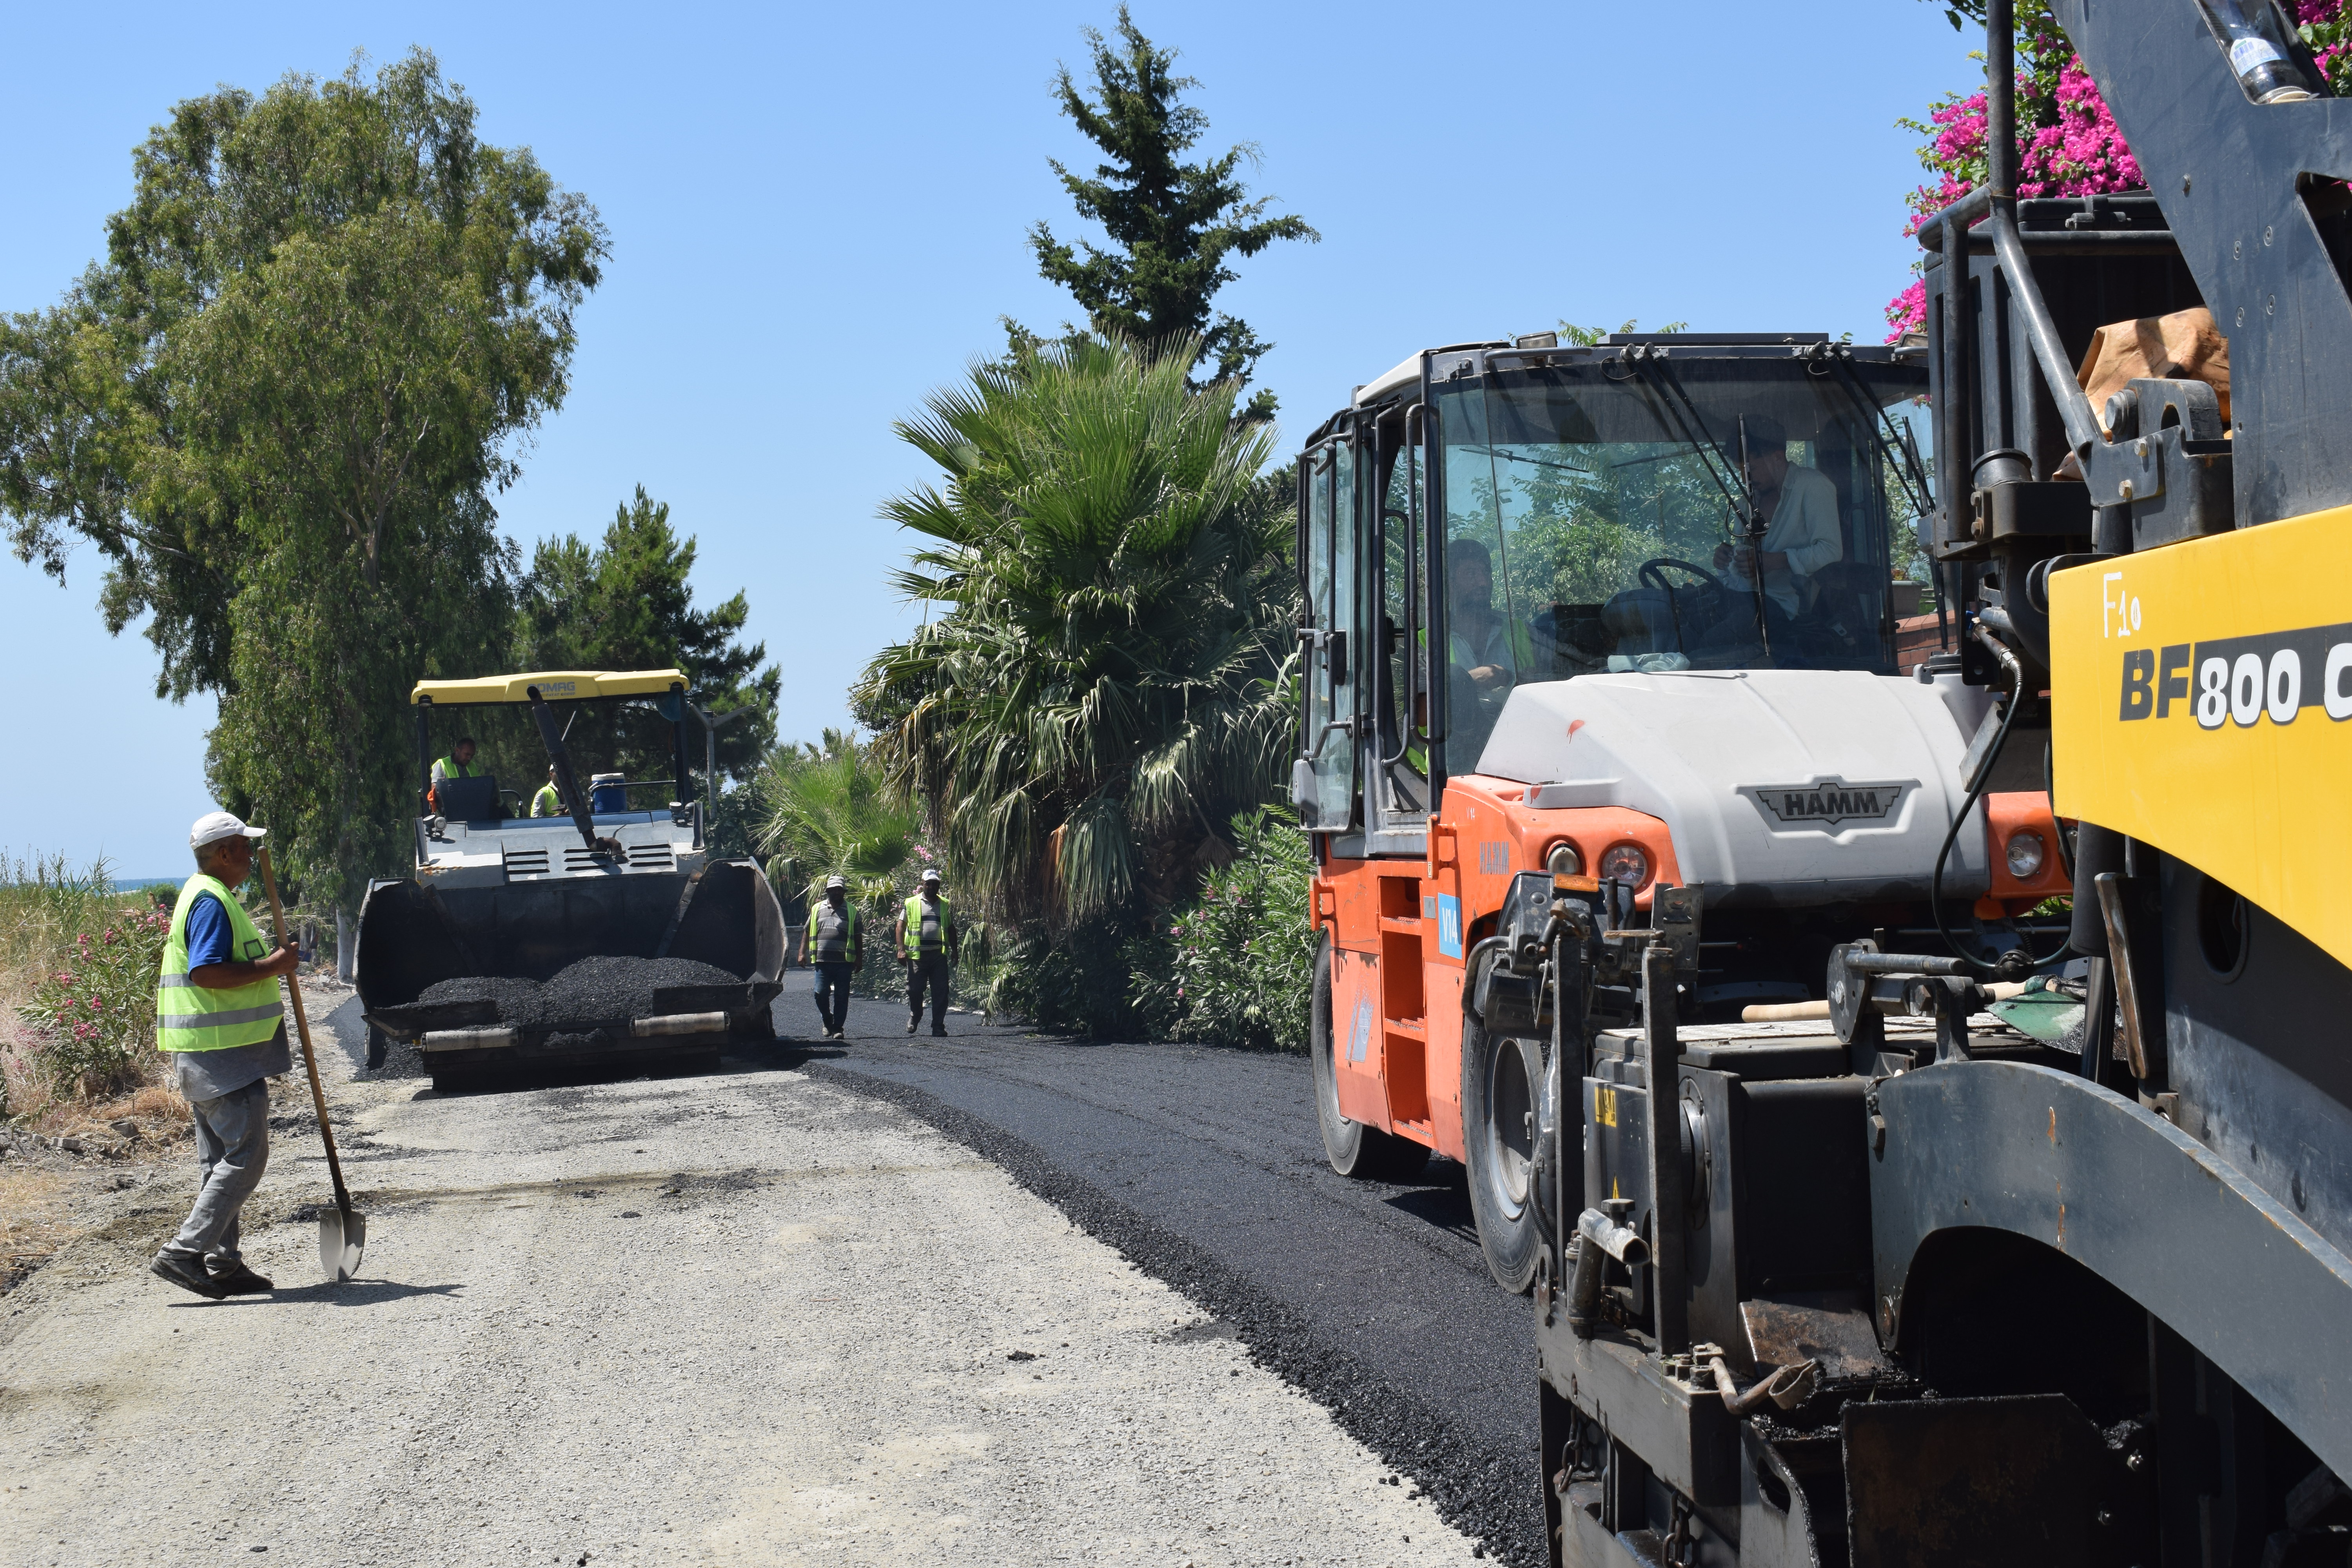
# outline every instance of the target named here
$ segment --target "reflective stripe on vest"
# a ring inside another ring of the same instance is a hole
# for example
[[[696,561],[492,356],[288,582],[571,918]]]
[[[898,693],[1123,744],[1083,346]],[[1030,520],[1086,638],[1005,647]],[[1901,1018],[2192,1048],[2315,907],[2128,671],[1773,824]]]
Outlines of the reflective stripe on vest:
[[[942,896],[927,907],[920,894],[907,898],[904,906],[905,940],[908,946],[926,953],[945,951],[947,932],[952,928],[952,919],[948,900]]]
[[[226,886],[201,872],[186,881],[175,906],[158,980],[156,1018],[158,1048],[171,1053],[229,1048],[268,1041],[282,1025],[282,1005],[278,979],[273,976],[238,986],[218,989],[198,985],[190,978],[186,932],[187,917],[197,897],[208,894],[219,900],[231,926],[232,960],[248,962],[268,956],[271,950]]]

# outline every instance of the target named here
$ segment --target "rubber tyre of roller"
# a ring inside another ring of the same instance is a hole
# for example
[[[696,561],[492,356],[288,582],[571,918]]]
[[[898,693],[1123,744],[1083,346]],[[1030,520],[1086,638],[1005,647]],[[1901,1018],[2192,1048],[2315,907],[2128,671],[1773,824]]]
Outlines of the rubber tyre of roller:
[[[1538,1042],[1489,1035],[1474,1018],[1464,1017],[1461,1057],[1461,1102],[1468,1186],[1482,1251],[1491,1274],[1507,1291],[1522,1295],[1530,1289],[1543,1244],[1535,1125],[1545,1067]]]
[[[1335,1172],[1348,1178],[1397,1182],[1410,1180],[1424,1168],[1431,1152],[1423,1145],[1349,1119],[1339,1110],[1334,1054],[1330,939],[1328,930],[1319,937],[1315,961],[1310,1026],[1310,1044],[1318,1121],[1327,1159]]]

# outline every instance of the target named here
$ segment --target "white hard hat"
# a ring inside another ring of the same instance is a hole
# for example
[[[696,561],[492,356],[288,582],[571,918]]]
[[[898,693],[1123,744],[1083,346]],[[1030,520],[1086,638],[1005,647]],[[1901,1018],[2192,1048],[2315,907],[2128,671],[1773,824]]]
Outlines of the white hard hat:
[[[257,839],[265,836],[267,829],[249,826],[237,816],[226,811],[215,811],[198,818],[192,826],[189,841],[191,847],[198,847],[234,837]]]

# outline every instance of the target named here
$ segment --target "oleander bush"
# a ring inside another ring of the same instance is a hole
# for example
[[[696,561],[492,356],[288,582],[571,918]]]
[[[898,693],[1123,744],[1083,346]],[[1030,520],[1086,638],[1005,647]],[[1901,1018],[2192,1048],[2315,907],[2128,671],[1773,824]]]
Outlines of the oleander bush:
[[[22,1113],[25,1089],[50,1100],[100,1099],[131,1091],[148,1079],[158,1065],[152,1050],[155,977],[169,928],[169,890],[117,889],[103,858],[80,870],[58,856],[44,858],[0,858],[0,1001],[15,1016],[0,1114]]]

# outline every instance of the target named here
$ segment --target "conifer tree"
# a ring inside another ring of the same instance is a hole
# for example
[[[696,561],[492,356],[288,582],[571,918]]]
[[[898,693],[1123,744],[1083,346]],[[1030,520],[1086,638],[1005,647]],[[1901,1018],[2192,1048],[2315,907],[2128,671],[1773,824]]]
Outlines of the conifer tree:
[[[1089,100],[1066,66],[1058,70],[1055,90],[1063,110],[1106,155],[1090,179],[1052,162],[1081,217],[1101,224],[1114,248],[1060,241],[1042,221],[1029,234],[1044,277],[1069,289],[1087,312],[1091,329],[1153,350],[1184,338],[1198,339],[1203,366],[1213,365],[1213,379],[1246,384],[1259,358],[1271,348],[1244,321],[1212,308],[1216,291],[1235,278],[1228,258],[1254,256],[1276,240],[1320,238],[1297,216],[1265,216],[1271,197],[1252,201],[1235,174],[1244,160],[1256,162],[1256,148],[1244,142],[1204,163],[1180,162],[1207,131],[1206,116],[1181,99],[1198,80],[1171,74],[1176,51],[1159,48],[1139,31],[1124,5],[1118,9],[1117,45],[1089,27],[1095,96]],[[1274,396],[1262,390],[1250,403],[1245,416],[1263,419],[1274,413]],[[1034,338],[1007,322],[1016,344]]]

